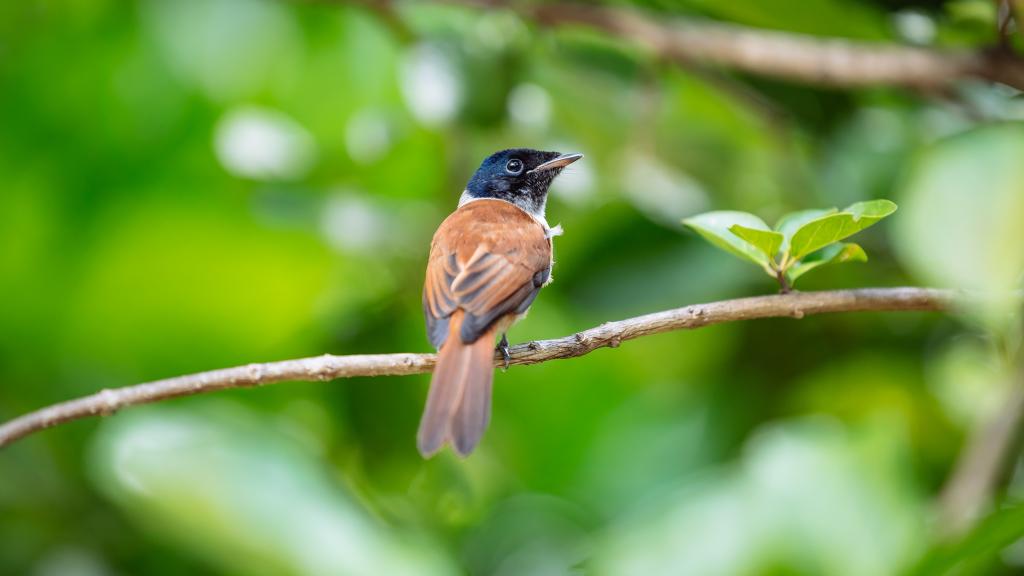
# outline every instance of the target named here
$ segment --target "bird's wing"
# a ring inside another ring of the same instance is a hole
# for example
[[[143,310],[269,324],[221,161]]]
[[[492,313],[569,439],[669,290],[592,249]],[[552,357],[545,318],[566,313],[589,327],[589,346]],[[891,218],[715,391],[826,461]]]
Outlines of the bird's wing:
[[[461,340],[466,343],[473,343],[497,320],[507,314],[524,312],[549,277],[551,262],[551,244],[542,225],[518,207],[500,200],[478,200],[466,204],[446,219],[435,234],[428,264],[423,295],[423,303],[429,339],[438,349],[449,335],[448,322],[454,311],[461,308],[464,312],[460,334]]]

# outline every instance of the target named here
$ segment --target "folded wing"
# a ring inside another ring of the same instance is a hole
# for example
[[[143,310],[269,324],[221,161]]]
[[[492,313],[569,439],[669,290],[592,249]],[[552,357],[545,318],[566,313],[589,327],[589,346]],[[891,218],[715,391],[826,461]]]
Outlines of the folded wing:
[[[455,309],[464,310],[459,338],[466,344],[474,342],[497,320],[508,313],[524,313],[550,275],[551,245],[543,226],[515,205],[498,200],[477,200],[462,207],[444,222],[434,237],[423,295],[423,302],[429,340],[439,349],[449,335],[448,324]]]

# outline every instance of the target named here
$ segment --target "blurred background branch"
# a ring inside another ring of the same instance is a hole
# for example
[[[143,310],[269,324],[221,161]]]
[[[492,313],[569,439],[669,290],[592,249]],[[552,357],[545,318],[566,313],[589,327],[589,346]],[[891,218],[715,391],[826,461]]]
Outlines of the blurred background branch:
[[[563,338],[528,342],[511,347],[511,365],[525,365],[581,356],[601,347],[616,348],[625,340],[676,330],[694,329],[721,323],[764,318],[785,317],[801,318],[808,315],[836,312],[896,311],[937,311],[946,309],[954,299],[954,292],[925,288],[903,287],[790,293],[745,298],[693,305],[604,324]],[[227,389],[259,386],[284,381],[320,381],[361,376],[407,375],[428,372],[434,367],[435,354],[395,354],[335,356],[331,355],[242,366],[177,377],[116,389],[105,389],[95,394],[47,407],[19,417],[0,426],[0,448],[34,432],[60,424],[92,416],[111,414],[123,408],[179,397]],[[501,363],[500,355],[495,354],[495,366]]]
[[[462,5],[484,9],[509,9],[544,27],[584,26],[598,30],[646,49],[663,59],[690,66],[696,64],[720,67],[812,85],[833,87],[896,86],[922,90],[942,89],[966,78],[984,79],[1024,90],[1024,59],[1009,50],[934,49],[879,42],[864,42],[772,31],[736,25],[688,20],[680,18],[660,19],[636,9],[568,3],[526,3],[503,0],[446,0],[448,4]],[[393,19],[395,3],[388,0],[357,0],[353,3],[366,6]],[[999,37],[1004,40],[1009,33],[1012,10],[1007,2],[997,8],[1003,16],[998,23]]]
[[[1010,34],[1012,34],[1015,17],[1015,0],[995,0],[996,6],[996,24],[999,46],[1004,49],[1010,49]]]
[[[983,512],[1000,480],[1007,470],[1018,442],[1022,419],[1024,419],[1024,382],[1018,381],[996,413],[973,433],[940,495],[939,506],[940,518],[938,524],[944,533],[950,536],[958,536],[965,532]]]

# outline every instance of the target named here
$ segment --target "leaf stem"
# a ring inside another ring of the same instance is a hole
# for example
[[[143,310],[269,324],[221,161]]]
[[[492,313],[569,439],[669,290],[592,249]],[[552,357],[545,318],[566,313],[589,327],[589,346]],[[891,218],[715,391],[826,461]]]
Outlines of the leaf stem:
[[[780,286],[780,293],[785,294],[791,293],[793,291],[792,287],[786,277],[785,273],[782,269],[778,269],[775,276]]]

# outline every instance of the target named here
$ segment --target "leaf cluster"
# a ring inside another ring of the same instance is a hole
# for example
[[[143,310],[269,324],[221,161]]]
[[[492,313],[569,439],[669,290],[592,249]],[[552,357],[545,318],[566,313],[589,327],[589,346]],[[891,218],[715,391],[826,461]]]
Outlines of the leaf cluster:
[[[835,208],[804,210],[784,215],[772,229],[759,216],[739,211],[712,211],[685,219],[683,223],[698,233],[712,244],[743,259],[757,264],[768,274],[778,280],[784,291],[788,291],[793,283],[809,271],[825,265],[867,260],[866,252],[857,244],[840,242],[897,211],[896,203],[881,199],[855,203],[840,211]]]

